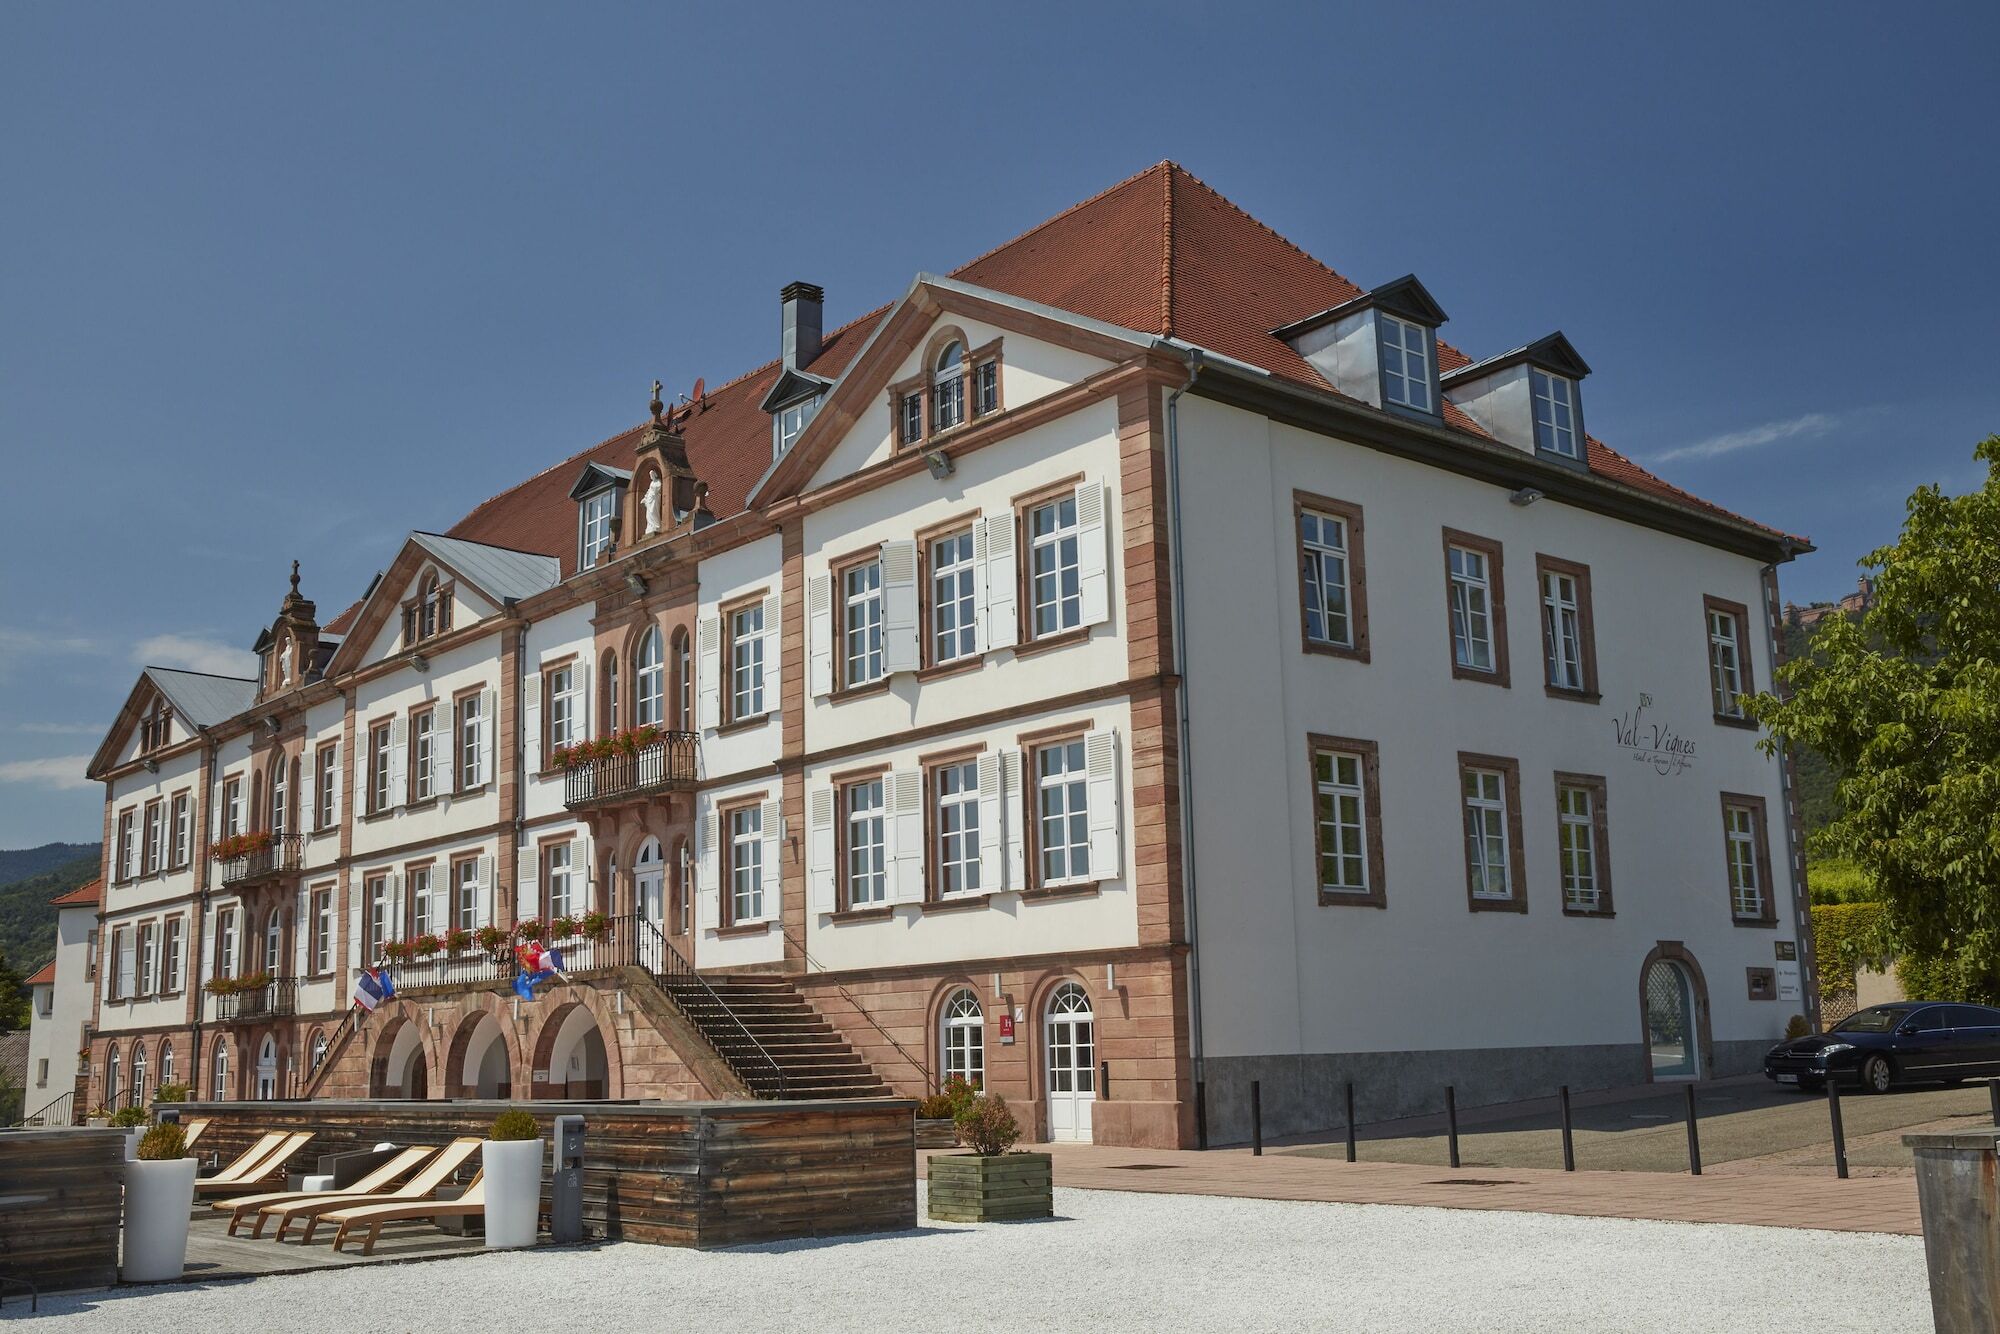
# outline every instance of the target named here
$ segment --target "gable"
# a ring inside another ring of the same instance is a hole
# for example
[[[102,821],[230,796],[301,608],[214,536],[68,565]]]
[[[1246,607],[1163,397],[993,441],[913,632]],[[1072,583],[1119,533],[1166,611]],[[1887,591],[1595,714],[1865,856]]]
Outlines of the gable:
[[[456,632],[499,614],[508,599],[518,600],[552,588],[560,581],[560,563],[556,558],[421,532],[412,534],[381,579],[374,586],[353,618],[353,626],[328,665],[328,674],[342,673],[392,657],[414,646],[412,634],[424,612],[424,600],[434,586],[441,600],[432,616],[443,620],[434,633]]]

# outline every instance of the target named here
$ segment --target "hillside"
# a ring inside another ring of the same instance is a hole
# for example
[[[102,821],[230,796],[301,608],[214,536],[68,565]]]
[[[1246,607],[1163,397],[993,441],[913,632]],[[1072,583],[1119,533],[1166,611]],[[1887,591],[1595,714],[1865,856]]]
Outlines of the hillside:
[[[100,846],[95,844],[52,844],[36,849],[0,852],[0,954],[25,977],[53,958],[56,912],[49,900],[94,878],[99,874]]]

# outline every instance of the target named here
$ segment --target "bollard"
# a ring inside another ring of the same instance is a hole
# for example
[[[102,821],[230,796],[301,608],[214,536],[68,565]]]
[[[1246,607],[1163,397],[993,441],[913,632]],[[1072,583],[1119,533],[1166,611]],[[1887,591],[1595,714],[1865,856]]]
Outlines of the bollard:
[[[1989,1095],[1993,1123],[1996,1127],[2000,1127],[2000,1079],[1988,1081]]]
[[[1461,1166],[1460,1158],[1458,1128],[1455,1101],[1455,1091],[1453,1086],[1446,1085],[1445,1092],[1448,1138],[1449,1166],[1455,1170]]]
[[[1106,1101],[1110,1101],[1109,1086],[1109,1066],[1108,1059],[1100,1062],[1097,1097]]]
[[[1251,1084],[1251,1108],[1253,1148],[1253,1156],[1261,1156],[1263,1152],[1261,1116],[1261,1091],[1260,1082],[1253,1080]]]
[[[1350,1081],[1345,1084],[1346,1154],[1346,1161],[1350,1163],[1356,1162],[1356,1141],[1354,1084]]]
[[[1684,1086],[1686,1123],[1689,1169],[1691,1175],[1700,1176],[1702,1171],[1698,1135],[1695,1085],[1691,1082]]]
[[[1831,1126],[1837,1178],[1846,1180],[1849,1175],[1839,1091],[1837,1079],[1829,1075],[1826,1081],[1826,1089]]]
[[[1572,1115],[1569,1090],[1567,1086],[1560,1086],[1559,1091],[1563,1168],[1567,1172],[1575,1172]]]

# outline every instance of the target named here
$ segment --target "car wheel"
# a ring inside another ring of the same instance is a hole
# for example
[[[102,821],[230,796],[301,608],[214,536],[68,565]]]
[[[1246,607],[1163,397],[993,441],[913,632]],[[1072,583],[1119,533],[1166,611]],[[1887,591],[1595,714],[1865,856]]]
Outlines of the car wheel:
[[[1878,1054],[1867,1057],[1860,1068],[1861,1081],[1864,1091],[1876,1094],[1887,1093],[1893,1084],[1893,1069],[1886,1058]]]

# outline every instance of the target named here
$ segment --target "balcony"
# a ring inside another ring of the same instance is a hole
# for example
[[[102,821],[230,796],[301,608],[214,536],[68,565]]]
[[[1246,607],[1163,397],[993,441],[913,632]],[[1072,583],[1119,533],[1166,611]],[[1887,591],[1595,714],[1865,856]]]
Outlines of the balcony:
[[[608,805],[661,793],[692,788],[696,780],[699,749],[698,733],[672,731],[656,733],[655,738],[624,753],[569,759],[565,771],[565,806],[572,810]]]
[[[303,838],[296,834],[279,835],[249,834],[238,836],[219,845],[222,887],[232,889],[249,888],[266,881],[273,881],[303,868]]]
[[[249,1022],[278,1017],[289,1017],[296,1013],[297,980],[292,978],[277,978],[252,989],[234,991],[217,996],[217,1022]]]

